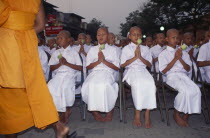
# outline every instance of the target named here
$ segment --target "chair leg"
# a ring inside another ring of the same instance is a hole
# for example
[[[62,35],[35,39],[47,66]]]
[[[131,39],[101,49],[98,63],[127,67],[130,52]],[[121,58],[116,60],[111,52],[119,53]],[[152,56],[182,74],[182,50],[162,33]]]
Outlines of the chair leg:
[[[163,94],[163,98],[165,110],[167,123],[167,126],[170,126],[169,117],[169,110],[166,103],[166,98],[165,89],[163,85],[162,84]]]
[[[160,98],[160,94],[158,89],[156,93],[157,93],[157,102],[160,113],[161,117],[161,121],[164,122],[165,121],[163,115],[162,107],[160,102],[161,102]]]
[[[204,90],[202,90],[202,94],[204,105],[204,110],[207,109],[207,112],[208,116],[207,117],[209,121],[210,119],[210,111],[207,98],[206,93],[206,88],[205,90],[204,85],[202,89]]]
[[[82,105],[82,121],[85,121],[86,119],[86,111],[87,107],[86,109],[86,104],[82,99],[81,97]]]
[[[124,121],[123,120],[122,106],[122,81],[119,85],[119,90],[120,88],[119,95],[119,104],[120,118],[120,122]]]
[[[209,120],[205,113],[205,107],[201,107],[203,108],[201,110],[204,117],[205,123],[208,124],[209,124]]]
[[[127,123],[126,112],[126,97],[124,85],[124,81],[122,86],[123,92],[122,90],[123,94],[122,92],[123,100],[123,122],[126,123]]]

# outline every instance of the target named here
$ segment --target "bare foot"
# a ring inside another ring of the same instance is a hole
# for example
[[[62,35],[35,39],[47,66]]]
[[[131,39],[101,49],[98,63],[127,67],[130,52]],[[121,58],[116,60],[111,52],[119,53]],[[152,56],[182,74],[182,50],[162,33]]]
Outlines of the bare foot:
[[[148,128],[146,129],[151,128],[152,128],[152,125],[150,117],[150,110],[146,110],[145,113],[145,128]]]
[[[189,125],[188,121],[189,117],[189,114],[184,114],[182,117],[182,118],[185,122],[188,127]]]
[[[59,121],[55,124],[56,136],[56,138],[64,138],[68,135],[69,131],[69,127],[65,126],[64,124]]]
[[[142,125],[142,123],[140,117],[140,111],[136,110],[135,109],[135,114],[134,118],[133,123],[134,126],[141,127]]]
[[[113,114],[113,110],[109,112],[108,112],[105,117],[104,120],[105,122],[109,122],[112,121]]]
[[[179,112],[178,111],[174,111],[174,115],[173,116],[175,121],[179,126],[183,127],[187,127],[187,126],[185,122],[180,116]]]
[[[104,118],[98,113],[100,112],[92,112],[93,116],[95,120],[100,122],[104,122]]]

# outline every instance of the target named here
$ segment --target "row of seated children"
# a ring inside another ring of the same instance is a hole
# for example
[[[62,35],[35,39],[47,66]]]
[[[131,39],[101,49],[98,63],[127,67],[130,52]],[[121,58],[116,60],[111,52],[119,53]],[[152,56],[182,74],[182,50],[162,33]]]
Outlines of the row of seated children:
[[[135,115],[133,124],[137,126],[142,126],[140,115],[140,111],[146,108],[145,117],[145,127],[148,128],[152,127],[150,116],[150,110],[156,108],[156,97],[155,95],[156,89],[153,78],[146,69],[146,67],[152,67],[152,55],[148,47],[137,45],[137,40],[142,37],[141,29],[137,27],[130,28],[129,38],[131,39],[131,43],[123,48],[120,60],[117,49],[107,44],[109,35],[107,28],[100,28],[97,33],[97,37],[99,44],[95,47],[91,47],[86,57],[86,68],[92,71],[86,79],[82,87],[82,94],[83,100],[87,103],[89,112],[90,110],[97,121],[112,121],[113,110],[118,94],[118,87],[114,75],[115,71],[119,70],[119,63],[121,67],[125,67],[125,69],[123,81],[127,81],[131,85],[132,95],[135,107]],[[200,113],[200,90],[186,75],[190,70],[192,64],[189,55],[185,52],[176,47],[178,40],[178,30],[172,29],[167,32],[166,40],[168,43],[166,49],[161,52],[156,60],[159,62],[159,68],[162,73],[166,74],[166,82],[171,86],[179,91],[179,93],[175,99],[175,105],[174,118],[178,125],[183,126],[188,126],[188,120],[189,114],[196,113]],[[60,87],[61,90],[57,90],[54,94],[53,98],[56,104],[60,105],[63,101],[64,106],[60,112],[67,112],[67,115],[71,114],[66,107],[70,107],[74,101],[74,92],[71,98],[65,98],[64,91],[72,92],[69,90],[65,90]],[[55,60],[59,66],[67,66],[76,70],[81,70],[81,61],[77,52],[75,53],[74,60],[79,62],[74,62],[74,67],[71,65],[73,60],[67,60],[63,57],[58,60],[59,52],[58,52]],[[103,118],[99,112],[107,112],[106,116]],[[65,100],[72,100],[70,105],[66,105]],[[202,61],[202,67],[206,63],[209,67],[209,61],[206,62]],[[65,31],[58,34],[58,39],[60,34],[69,34]],[[64,100],[60,101],[56,101],[56,98],[61,100],[61,96]],[[71,38],[67,35],[66,35],[66,41]],[[180,112],[184,113],[183,117],[180,116]],[[49,88],[53,83],[49,81]],[[66,49],[68,46],[69,42],[66,42]],[[66,73],[62,69],[60,73]],[[105,48],[100,49],[104,44]],[[161,38],[164,35],[159,34]],[[56,81],[54,82],[61,83]]]

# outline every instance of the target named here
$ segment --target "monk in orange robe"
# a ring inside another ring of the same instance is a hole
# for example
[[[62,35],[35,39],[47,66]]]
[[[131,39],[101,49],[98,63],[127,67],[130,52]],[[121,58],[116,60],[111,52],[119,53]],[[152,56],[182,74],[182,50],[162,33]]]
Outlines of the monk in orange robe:
[[[36,33],[38,33],[44,29],[44,15],[43,6],[40,0],[0,0],[0,134],[4,134],[8,138],[16,138],[18,133],[27,129],[33,126],[37,127],[42,129],[49,125],[54,123],[54,127],[57,133],[57,138],[62,138],[69,132],[69,128],[64,126],[63,124],[58,121],[58,114],[54,105],[53,101],[46,84],[39,59],[37,47],[38,45],[37,37]]]

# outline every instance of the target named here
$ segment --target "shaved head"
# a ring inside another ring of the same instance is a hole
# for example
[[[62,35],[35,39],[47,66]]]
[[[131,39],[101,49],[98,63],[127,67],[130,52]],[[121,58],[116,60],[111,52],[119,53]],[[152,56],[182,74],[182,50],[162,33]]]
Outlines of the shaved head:
[[[193,36],[193,34],[189,32],[185,32],[187,33],[184,33],[183,37],[192,36]]]
[[[102,30],[106,32],[108,34],[109,33],[107,28],[105,27],[100,27],[97,31],[97,33]]]
[[[66,30],[61,30],[63,31],[60,31],[58,35],[63,35],[68,38],[71,38],[71,36],[70,32]]]
[[[139,27],[135,26],[133,27],[131,27],[129,32],[131,33],[132,31],[137,30],[139,30],[142,34],[142,31]]]
[[[78,36],[78,37],[83,36],[85,38],[86,38],[86,34],[84,33],[80,33]]]
[[[172,33],[178,33],[179,35],[179,31],[176,29],[169,29],[166,34],[168,38]]]

